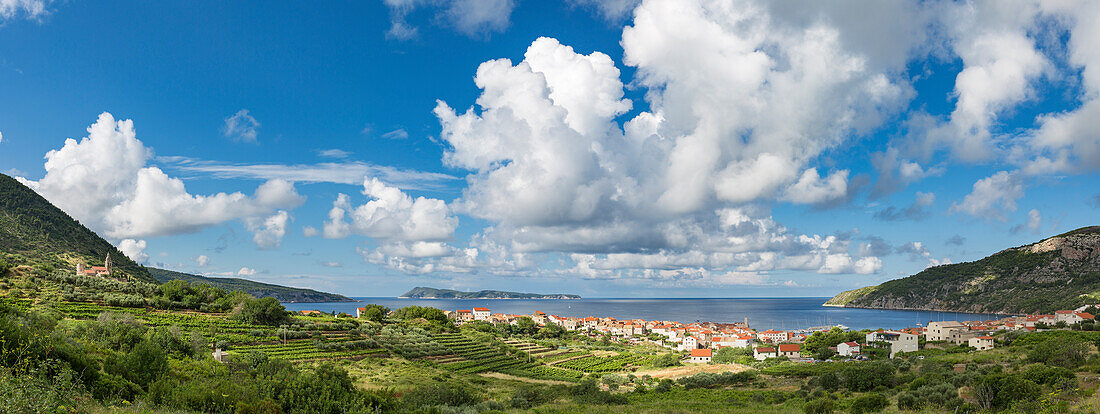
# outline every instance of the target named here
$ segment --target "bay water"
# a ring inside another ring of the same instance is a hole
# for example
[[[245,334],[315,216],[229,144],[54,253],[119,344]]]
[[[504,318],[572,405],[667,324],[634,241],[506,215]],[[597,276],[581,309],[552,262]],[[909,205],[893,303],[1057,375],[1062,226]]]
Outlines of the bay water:
[[[412,305],[433,307],[444,310],[471,309],[475,307],[487,307],[494,313],[519,314],[529,315],[537,311],[565,317],[613,317],[620,320],[633,319],[676,321],[684,323],[701,322],[733,323],[742,322],[747,318],[750,326],[758,330],[772,329],[789,330],[841,324],[852,329],[899,329],[909,327],[926,326],[929,321],[956,320],[983,320],[1000,319],[999,315],[948,312],[822,307],[828,297],[744,298],[672,298],[668,299],[638,298],[591,298],[567,300],[552,299],[538,300],[508,299],[418,299],[383,297],[357,297],[354,302],[314,303],[284,303],[288,310],[317,310],[355,315],[355,308],[371,304],[383,305],[393,309]]]

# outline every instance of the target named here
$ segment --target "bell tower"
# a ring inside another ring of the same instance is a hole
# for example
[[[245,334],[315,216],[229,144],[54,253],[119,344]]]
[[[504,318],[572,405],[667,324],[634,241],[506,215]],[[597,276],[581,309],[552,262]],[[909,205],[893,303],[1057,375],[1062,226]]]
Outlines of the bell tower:
[[[111,258],[109,253],[108,251],[106,258],[105,259],[105,263],[106,273],[110,275],[112,268],[112,263]]]

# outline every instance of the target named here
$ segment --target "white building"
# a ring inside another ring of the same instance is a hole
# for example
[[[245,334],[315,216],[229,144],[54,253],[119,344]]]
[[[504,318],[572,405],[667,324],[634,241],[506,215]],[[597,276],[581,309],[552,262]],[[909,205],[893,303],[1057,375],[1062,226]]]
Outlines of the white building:
[[[993,338],[989,336],[977,336],[979,337],[970,338],[968,344],[969,346],[974,348],[979,351],[989,350],[994,348]]]
[[[473,310],[473,319],[475,320],[488,321],[490,317],[491,313],[488,308],[480,307],[474,307]]]
[[[681,343],[681,350],[693,350],[698,348],[698,342],[696,338],[692,336],[686,336]]]
[[[866,341],[869,345],[875,342],[885,342],[889,344],[890,348],[890,358],[894,357],[898,352],[917,352],[919,348],[917,336],[909,333],[896,331],[879,331],[867,333]]]
[[[712,361],[712,349],[692,349],[691,352],[689,362],[694,363],[708,363]]]
[[[952,334],[958,331],[967,330],[968,328],[964,325],[956,321],[940,321],[938,322],[930,322],[925,329],[925,336],[927,341],[947,341],[951,339]]]
[[[778,353],[774,347],[755,347],[754,350],[754,358],[757,360],[762,361],[768,358],[774,358],[778,357]]]
[[[837,349],[839,355],[844,356],[852,356],[860,354],[860,345],[855,342],[846,342],[844,343],[838,344]]]

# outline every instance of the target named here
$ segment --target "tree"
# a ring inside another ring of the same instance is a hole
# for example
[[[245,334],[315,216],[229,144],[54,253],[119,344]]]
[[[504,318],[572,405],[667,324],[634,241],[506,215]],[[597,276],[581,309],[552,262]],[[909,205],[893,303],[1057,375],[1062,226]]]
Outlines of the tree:
[[[533,335],[537,332],[539,328],[537,324],[529,317],[525,316],[516,319],[516,331],[522,335]]]
[[[735,363],[743,357],[752,355],[750,348],[728,347],[724,347],[715,352],[711,362],[718,364],[722,364]]]
[[[818,360],[822,360],[823,361],[833,357],[833,356],[837,355],[837,352],[829,348],[821,348],[816,352],[814,354],[814,358]]]
[[[1027,356],[1029,362],[1035,362],[1070,369],[1076,369],[1085,363],[1089,352],[1089,347],[1082,338],[1066,337],[1064,338],[1051,338],[1034,346]]]
[[[284,306],[279,303],[279,301],[271,297],[266,297],[259,299],[250,299],[245,301],[234,316],[234,318],[243,322],[262,325],[277,326],[281,324],[290,322],[290,318]]]
[[[430,322],[447,322],[448,320],[444,312],[438,309],[430,307],[412,306],[408,306],[395,310],[393,313],[396,318],[405,320],[420,319],[424,319]]]
[[[367,304],[362,312],[360,312],[360,317],[368,320],[377,322],[381,322],[390,311],[389,308],[381,305],[373,304]]]
[[[680,357],[678,354],[667,353],[669,354],[663,354],[657,357],[654,361],[654,366],[659,368],[677,366],[681,366]]]

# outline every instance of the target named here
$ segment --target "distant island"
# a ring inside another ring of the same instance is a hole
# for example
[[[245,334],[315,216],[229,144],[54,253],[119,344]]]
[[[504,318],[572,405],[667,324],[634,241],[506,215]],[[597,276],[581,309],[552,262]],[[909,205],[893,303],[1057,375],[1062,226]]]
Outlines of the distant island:
[[[447,289],[441,289],[426,287],[416,287],[411,290],[398,297],[401,298],[436,299],[580,299],[580,295],[562,294],[540,294],[524,293],[492,290],[483,290],[475,292],[466,292]]]
[[[266,297],[272,297],[283,303],[349,302],[355,301],[346,296],[307,289],[289,287],[236,278],[208,277],[149,267],[145,269],[159,282],[163,283],[173,280],[182,280],[191,283],[202,283],[227,290],[241,290],[257,298]]]

